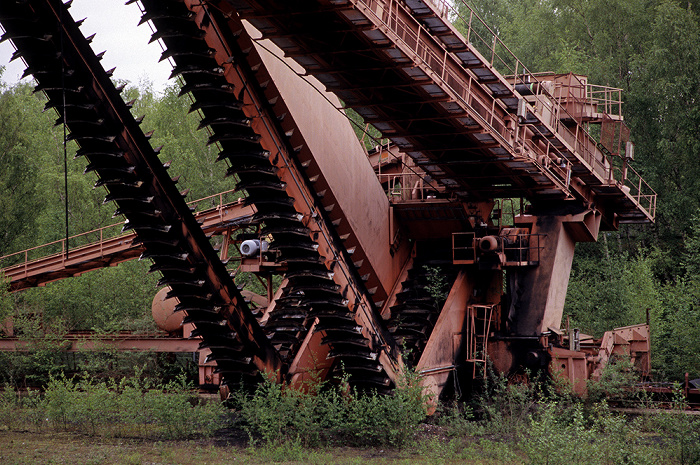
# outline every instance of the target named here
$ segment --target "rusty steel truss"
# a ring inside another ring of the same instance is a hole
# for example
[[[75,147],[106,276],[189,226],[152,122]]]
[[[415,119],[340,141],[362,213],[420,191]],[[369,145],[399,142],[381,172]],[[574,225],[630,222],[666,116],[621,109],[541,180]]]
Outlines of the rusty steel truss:
[[[229,212],[234,223],[243,216],[247,227],[231,242],[230,229],[220,255],[212,246],[208,229],[224,223],[221,209],[194,215],[123,100],[65,5],[59,0],[7,0],[0,5],[0,23],[31,74],[79,146],[79,152],[126,220],[123,230],[134,231],[142,258],[150,258],[175,312],[181,312],[227,384],[256,382],[264,371],[295,385],[313,375],[328,380],[346,372],[353,386],[391,390],[407,365],[418,370],[428,391],[439,396],[454,380],[483,378],[489,360],[501,372],[516,374],[562,362],[574,382],[596,370],[580,368],[581,350],[566,349],[560,326],[575,242],[597,240],[599,231],[617,229],[621,223],[650,223],[655,218],[656,194],[631,167],[634,147],[622,116],[621,90],[590,85],[585,76],[530,73],[468,6],[433,0],[131,0],[151,25],[183,89],[219,151],[222,171],[246,197]],[[244,256],[237,269],[265,276],[282,275],[281,285],[268,289],[264,310],[255,313],[224,263],[234,242]],[[109,264],[100,246],[95,257],[78,250],[57,257],[63,267],[56,275],[48,258],[30,272],[55,279]],[[369,154],[354,133],[345,113],[351,108],[383,135]],[[30,263],[28,259],[9,274],[14,280],[29,279]],[[73,255],[83,264],[64,264]]]

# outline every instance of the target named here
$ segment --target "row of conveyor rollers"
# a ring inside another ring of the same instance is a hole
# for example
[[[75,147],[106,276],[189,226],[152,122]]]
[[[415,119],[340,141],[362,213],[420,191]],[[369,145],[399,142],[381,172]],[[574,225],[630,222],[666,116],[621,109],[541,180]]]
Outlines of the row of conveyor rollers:
[[[194,103],[192,107],[202,113],[201,127],[208,127],[211,133],[209,142],[219,144],[222,149],[217,160],[227,159],[229,167],[226,174],[238,180],[236,188],[247,192],[247,201],[256,207],[255,221],[264,225],[260,235],[273,238],[269,251],[274,253],[277,261],[285,264],[287,283],[264,327],[264,331],[286,364],[290,364],[314,319],[319,319],[314,330],[324,332],[323,344],[330,344],[329,357],[334,357],[336,375],[341,369],[350,374],[350,382],[359,386],[387,387],[390,382],[361,334],[339,286],[335,283],[299,213],[294,207],[295,200],[288,195],[271,162],[270,155],[259,143],[260,136],[251,129],[249,119],[241,109],[243,103],[231,90],[221,68],[193,18],[194,14],[180,1],[141,0],[145,12],[141,22],[150,20],[156,29],[152,39],[161,39],[166,47],[163,57],[174,61],[173,75],[179,75],[184,82],[182,93],[190,93]],[[209,10],[210,19],[221,24],[220,30],[233,57],[232,62],[245,67],[246,55],[238,43],[238,38],[227,26],[216,10]],[[247,91],[256,91],[257,82],[247,82]]]
[[[139,129],[140,120],[136,120],[112,83],[89,45],[91,38],[85,38],[79,30],[80,22],[74,22],[68,13],[69,5],[57,0],[38,1],[3,1],[0,5],[0,20],[6,32],[2,39],[11,39],[18,49],[12,59],[22,57],[28,65],[25,75],[33,75],[38,83],[35,90],[44,92],[48,99],[46,107],[55,109],[61,115],[56,124],[66,124],[70,131],[69,140],[75,140],[80,147],[77,154],[88,160],[86,172],[96,172],[99,178],[94,187],[105,186],[109,192],[104,202],[114,201],[119,206],[115,214],[127,217],[123,230],[134,230],[145,251],[142,257],[154,261],[149,271],[163,274],[158,284],[171,286],[168,296],[180,300],[175,310],[187,312],[186,321],[195,323],[194,336],[203,336],[200,349],[210,349],[224,380],[230,382],[256,379],[259,369],[252,363],[256,344],[244,343],[234,330],[229,315],[221,311],[223,303],[208,277],[214,273],[236,298],[236,304],[245,307],[244,301],[214,250],[194,219],[175,183],[166,173],[167,165],[158,160],[158,149],[154,150],[148,142],[149,136]],[[260,340],[266,338],[261,332],[250,337]],[[224,93],[216,98],[226,106]]]
[[[134,230],[146,250],[143,257],[154,260],[151,269],[164,275],[158,283],[172,287],[169,295],[180,301],[176,309],[187,313],[185,321],[196,324],[193,335],[203,337],[201,348],[210,349],[225,382],[247,381],[258,376],[258,369],[252,362],[254,351],[233,331],[229,316],[220,311],[222,304],[206,278],[211,263],[199,263],[188,247],[188,240],[177,225],[179,219],[191,212],[168,208],[182,199],[171,187],[176,182],[157,175],[158,167],[165,170],[148,141],[114,87],[89,47],[90,39],[85,39],[61,2],[48,0],[44,2],[5,3],[0,11],[6,35],[19,48],[15,58],[22,56],[28,64],[27,74],[33,74],[39,83],[37,90],[44,91],[49,100],[47,105],[66,115],[65,123],[80,147],[78,153],[89,161],[86,171],[94,171],[100,176],[96,186],[104,186],[110,192],[104,201],[115,201],[119,207],[115,214],[127,216],[126,229]],[[324,343],[330,345],[330,356],[343,363],[334,365],[347,371],[356,385],[388,386],[389,382],[358,328],[338,286],[333,281],[300,219],[268,159],[240,108],[240,103],[222,79],[198,28],[190,19],[191,15],[181,2],[144,2],[151,9],[144,15],[158,26],[153,39],[161,39],[169,45],[164,55],[177,63],[173,74],[184,76],[183,93],[191,93],[195,101],[192,108],[203,113],[202,126],[213,130],[210,142],[219,144],[222,149],[218,159],[229,159],[231,166],[226,174],[238,177],[237,187],[248,192],[248,201],[256,205],[257,220],[266,224],[262,234],[275,236],[273,247],[287,266],[288,284],[265,328],[265,335],[279,351],[281,358],[288,363],[313,319],[317,319],[316,331],[324,331]],[[134,160],[131,144],[137,144],[150,161]],[[69,40],[57,25],[56,17],[74,31]],[[202,233],[198,246],[215,253]],[[84,66],[76,56],[86,57],[95,62]],[[129,125],[127,139],[118,135]],[[220,276],[225,268],[222,264],[216,271]],[[246,306],[239,293],[238,305]]]

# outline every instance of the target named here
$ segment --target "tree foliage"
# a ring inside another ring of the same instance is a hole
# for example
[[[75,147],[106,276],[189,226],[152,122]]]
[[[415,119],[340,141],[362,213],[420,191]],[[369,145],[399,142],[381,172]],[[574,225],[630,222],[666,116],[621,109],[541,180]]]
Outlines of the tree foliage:
[[[32,229],[36,219],[34,214],[39,203],[39,199],[36,189],[38,160],[28,156],[29,153],[41,153],[50,139],[41,136],[46,136],[45,121],[41,121],[41,106],[31,95],[30,90],[24,86],[17,86],[3,91],[0,95],[0,195],[2,199],[0,203],[0,256],[4,255],[24,240]]]

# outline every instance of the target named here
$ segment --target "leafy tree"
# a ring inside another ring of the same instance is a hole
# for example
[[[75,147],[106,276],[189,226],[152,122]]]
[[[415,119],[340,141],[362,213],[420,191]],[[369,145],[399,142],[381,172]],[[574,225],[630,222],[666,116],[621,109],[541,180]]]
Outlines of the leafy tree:
[[[37,172],[38,162],[29,155],[42,150],[42,143],[47,140],[40,137],[46,133],[42,128],[47,122],[42,116],[39,105],[31,95],[31,90],[25,85],[1,90],[0,95],[0,195],[2,199],[0,203],[0,257],[12,251],[14,246],[28,237],[34,227],[35,213],[40,204],[35,187],[38,179]]]
[[[132,94],[136,93],[139,97],[133,111],[137,115],[146,115],[143,124],[144,131],[154,131],[151,143],[154,147],[163,146],[160,157],[164,162],[168,161],[172,162],[171,169],[173,177],[180,176],[179,182],[181,190],[190,189],[188,199],[197,199],[235,188],[235,179],[225,178],[226,167],[222,164],[214,164],[220,150],[216,146],[207,144],[210,133],[206,128],[198,129],[201,119],[197,113],[189,113],[191,101],[188,97],[179,97],[180,85],[173,85],[165,89],[163,96],[156,96],[150,88],[131,89]]]
[[[683,250],[683,241],[691,225],[690,219],[700,204],[700,139],[697,133],[697,128],[700,121],[700,84],[697,69],[700,64],[700,27],[697,14],[691,9],[684,8],[675,2],[660,2],[653,12],[650,28],[652,37],[648,47],[637,59],[633,73],[639,76],[631,90],[629,100],[630,126],[636,136],[638,158],[646,178],[659,193],[659,205],[656,233],[662,245],[679,262],[679,252]]]
[[[129,261],[116,266],[93,271],[79,277],[61,280],[50,284],[43,288],[33,288],[23,292],[17,305],[21,308],[30,309],[41,316],[41,321],[63,321],[68,330],[95,330],[102,331],[137,330],[149,332],[155,329],[150,313],[151,302],[157,291],[155,284],[158,277],[147,273],[148,263],[139,261]]]
[[[632,258],[625,252],[610,248],[605,235],[599,244],[584,244],[589,246],[587,253],[576,259],[572,270],[565,309],[565,313],[570,316],[574,325],[578,326],[585,332],[590,332],[598,338],[606,331],[618,327],[645,322],[647,309],[656,314],[661,307],[661,296],[650,266],[651,259],[641,256]]]

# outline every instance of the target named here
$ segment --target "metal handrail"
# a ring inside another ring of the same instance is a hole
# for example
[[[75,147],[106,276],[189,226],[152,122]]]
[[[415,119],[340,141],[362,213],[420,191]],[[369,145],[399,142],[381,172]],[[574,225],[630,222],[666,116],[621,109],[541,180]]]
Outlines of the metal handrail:
[[[399,15],[391,12],[400,8],[410,17],[410,12],[405,5],[394,0],[353,0],[364,5],[368,11],[387,27],[433,71],[433,76],[456,94],[481,117],[482,121],[505,143],[505,126],[489,103],[481,101],[470,90],[474,83],[470,75],[465,82],[464,75],[458,76],[445,65],[450,52],[439,40],[434,42],[441,49],[439,54],[434,53],[422,36],[430,33],[417,20],[413,26],[417,32],[399,20]],[[516,95],[515,85],[521,84],[542,83],[537,74],[530,72],[469,5],[460,0],[470,13],[466,19],[450,0],[427,0],[441,17],[449,23],[453,19],[461,19],[466,27],[466,42],[473,45],[477,54],[486,53],[481,58],[497,72],[498,67],[513,78],[505,81],[510,90]],[[542,85],[538,85],[534,97],[544,109],[553,105],[553,113],[556,117],[545,123],[564,141],[572,148],[571,153],[593,173],[597,175],[601,183],[612,184],[628,184],[626,179],[615,179],[611,160],[598,149],[596,141],[574,115]],[[593,93],[591,98],[585,101],[610,112],[615,105],[621,114],[621,89],[585,85],[586,90]],[[650,190],[638,197],[656,197],[656,194],[646,182],[636,183]],[[573,131],[560,122],[567,117],[578,123]],[[481,36],[475,25],[491,35],[492,41]],[[382,7],[386,19],[377,15],[377,7]],[[647,211],[652,219],[655,215],[655,210]],[[600,93],[604,94],[604,98],[595,97]],[[560,179],[561,184],[566,184],[566,179]],[[497,47],[505,51],[499,54]],[[388,15],[384,11],[388,5]],[[483,57],[490,55],[490,60]]]
[[[496,240],[499,241],[500,252],[504,253],[504,266],[527,266],[539,264],[541,251],[544,247],[541,243],[540,238],[545,235],[538,233],[521,233],[508,236],[515,237],[517,242],[513,245],[506,245],[505,240],[506,238],[502,236],[496,236]],[[477,247],[474,241],[477,238],[475,232],[457,232],[452,234],[452,250],[453,261],[463,263],[471,262],[472,263],[476,262],[478,256]],[[513,260],[513,255],[519,259]]]
[[[26,271],[30,262],[44,258],[57,257],[62,256],[62,265],[70,254],[71,250],[75,251],[81,247],[89,245],[94,245],[97,241],[100,245],[100,255],[105,251],[101,248],[105,240],[119,237],[120,233],[114,233],[106,234],[106,231],[121,228],[124,223],[116,223],[68,237],[68,244],[65,238],[40,245],[0,257],[0,265],[4,262],[9,261],[14,257],[18,258],[23,257],[10,265],[4,266],[0,266],[1,270],[10,266],[15,267],[23,262]],[[211,207],[224,205],[224,197],[238,194],[234,188],[223,192],[198,199],[188,202],[188,206],[196,208],[207,201],[217,199],[218,203],[212,202]],[[33,255],[33,252],[48,249],[52,247],[56,247],[60,244],[61,252],[52,252]],[[75,242],[85,237],[85,241],[76,247],[70,248],[71,241]],[[99,238],[95,241],[87,239],[91,235],[98,235]],[[223,220],[223,211],[220,210],[219,214]],[[32,257],[30,260],[30,253]]]
[[[425,191],[429,186],[432,191],[434,189],[429,182],[425,181],[423,177],[413,173],[404,172],[390,174],[380,173],[376,174],[381,185],[386,183],[387,187],[385,191],[390,201],[401,200],[424,200],[428,198]]]

